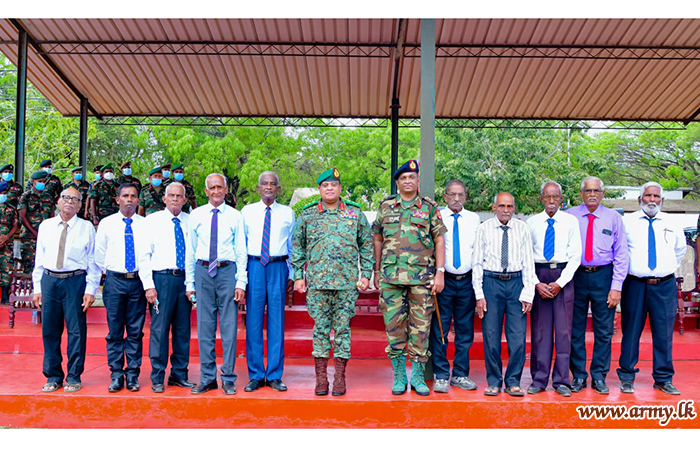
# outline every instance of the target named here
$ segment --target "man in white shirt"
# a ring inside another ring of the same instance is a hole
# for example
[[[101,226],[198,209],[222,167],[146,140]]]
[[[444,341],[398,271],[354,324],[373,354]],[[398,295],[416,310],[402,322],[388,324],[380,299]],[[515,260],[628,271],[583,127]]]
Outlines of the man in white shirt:
[[[149,353],[152,369],[151,373],[152,391],[156,393],[164,392],[165,371],[168,361],[170,336],[172,330],[172,355],[170,355],[171,369],[167,386],[177,386],[192,389],[195,385],[188,380],[188,370],[190,350],[192,304],[185,294],[185,264],[187,236],[189,229],[189,215],[181,211],[187,200],[184,186],[178,182],[173,182],[166,187],[163,198],[166,208],[150,215],[146,218],[146,226],[149,232],[149,238],[147,243],[145,264],[141,271],[146,298],[150,306],[151,321],[150,328]]]
[[[226,178],[220,174],[214,173],[207,176],[204,188],[209,202],[190,213],[189,242],[186,254],[186,296],[197,301],[197,319],[201,376],[199,384],[192,389],[192,394],[199,394],[218,388],[216,376],[217,370],[215,348],[218,315],[223,350],[222,387],[225,394],[232,395],[236,393],[235,381],[237,377],[234,372],[236,352],[238,312],[238,303],[245,301],[245,291],[247,283],[247,253],[243,219],[241,213],[224,203],[227,186]]]
[[[261,196],[261,201],[244,207],[241,212],[244,221],[248,255],[247,271],[249,280],[246,298],[246,354],[249,377],[249,381],[244,390],[248,392],[254,391],[267,384],[277,391],[286,391],[287,387],[282,380],[284,365],[284,320],[286,295],[293,288],[290,260],[292,249],[292,237],[295,223],[293,210],[275,201],[281,189],[278,176],[273,172],[267,171],[260,174],[257,189]],[[265,368],[263,358],[263,326],[266,304],[267,308],[267,369]]]
[[[680,395],[680,391],[671,383],[674,373],[672,353],[674,327],[677,310],[677,288],[674,275],[686,252],[686,240],[683,230],[678,221],[668,214],[661,212],[663,189],[657,182],[647,182],[641,187],[639,201],[642,210],[623,217],[628,242],[630,266],[628,275],[623,285],[621,304],[621,326],[623,334],[618,372],[622,393],[633,393],[635,374],[640,370],[635,367],[639,359],[639,341],[648,315],[651,328],[653,347],[653,368],[654,388],[671,395]]]
[[[484,393],[489,396],[499,395],[502,384],[506,385],[505,392],[512,396],[520,397],[525,396],[520,384],[525,359],[527,314],[531,309],[536,281],[532,245],[529,228],[524,221],[513,219],[515,208],[513,196],[505,192],[496,195],[492,208],[496,216],[482,223],[478,228],[472,261],[473,273],[473,286],[477,300],[476,305],[476,313],[482,319],[482,325],[488,386]],[[501,344],[504,316],[506,320],[506,336],[509,358],[504,378],[502,374]]]
[[[127,389],[133,392],[140,390],[138,379],[142,362],[143,344],[143,329],[145,321],[146,302],[140,270],[144,262],[148,231],[143,217],[135,214],[139,204],[138,189],[134,184],[125,183],[119,186],[117,201],[120,211],[101,220],[97,232],[95,250],[95,262],[106,275],[103,291],[103,300],[107,314],[108,334],[106,338],[108,359],[112,381],[108,388],[109,392],[117,392],[123,389],[125,375]],[[124,368],[125,354],[127,367]]]
[[[552,363],[552,354],[556,343],[556,357],[552,374],[552,384],[557,393],[566,397],[572,396],[569,375],[569,361],[571,345],[571,334],[574,300],[574,284],[572,279],[580,264],[582,248],[578,220],[573,216],[559,210],[562,199],[561,186],[554,181],[542,183],[540,200],[545,207],[544,211],[530,218],[527,222],[530,229],[534,252],[536,278],[535,292],[531,315],[531,367],[532,385],[527,389],[528,394],[536,394],[545,390],[549,380]]]
[[[53,392],[63,385],[64,373],[62,369],[61,340],[65,322],[67,330],[67,352],[68,360],[65,392],[77,392],[81,387],[81,375],[84,370],[87,334],[86,315],[87,308],[94,302],[94,296],[99,286],[101,274],[94,260],[95,233],[92,224],[76,216],[82,205],[82,196],[76,188],[69,188],[61,192],[58,202],[59,216],[47,219],[39,225],[33,274],[34,304],[42,309],[42,335],[44,348],[43,373],[47,380],[42,392]]]
[[[452,180],[447,183],[443,197],[448,206],[441,211],[443,222],[448,230],[445,235],[445,287],[437,296],[439,311],[439,317],[436,310],[431,322],[430,339],[431,359],[435,376],[434,393],[448,393],[450,384],[466,390],[474,390],[478,387],[469,377],[470,367],[469,352],[474,336],[474,317],[476,301],[472,284],[472,255],[477,229],[480,224],[479,216],[475,213],[464,209],[463,205],[466,200],[466,187],[461,180]],[[451,323],[454,317],[454,358],[452,370],[452,377],[450,380],[450,366],[446,353],[449,342],[448,337]]]

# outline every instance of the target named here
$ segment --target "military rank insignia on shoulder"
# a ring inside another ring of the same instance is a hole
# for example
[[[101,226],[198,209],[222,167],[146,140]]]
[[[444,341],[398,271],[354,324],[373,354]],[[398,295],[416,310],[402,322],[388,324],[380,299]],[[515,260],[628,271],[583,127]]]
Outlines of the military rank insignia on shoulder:
[[[392,195],[387,197],[380,202],[380,204],[390,200],[395,200],[397,196],[396,195]]]
[[[311,203],[310,203],[302,208],[302,210],[305,210],[311,207],[316,206],[319,202],[320,201],[315,201]]]
[[[345,204],[358,208],[362,209],[361,208],[361,205],[352,201],[346,200],[342,200],[346,203]]]

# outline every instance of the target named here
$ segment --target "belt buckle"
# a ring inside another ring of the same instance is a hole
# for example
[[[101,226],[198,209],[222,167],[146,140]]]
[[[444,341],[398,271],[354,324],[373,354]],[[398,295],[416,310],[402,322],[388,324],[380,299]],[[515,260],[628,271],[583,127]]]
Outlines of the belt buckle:
[[[179,269],[173,269],[172,272],[173,275],[176,276],[181,276],[183,273],[184,272]]]
[[[128,279],[132,279],[136,278],[136,277],[135,273],[131,272],[127,272],[126,274],[125,272],[125,278]]]
[[[660,283],[660,278],[651,278],[647,280],[647,284],[654,285],[656,285]]]
[[[509,274],[499,274],[499,279],[503,281],[506,281],[511,280],[512,276]]]
[[[552,269],[557,269],[558,263],[549,263],[549,268]]]

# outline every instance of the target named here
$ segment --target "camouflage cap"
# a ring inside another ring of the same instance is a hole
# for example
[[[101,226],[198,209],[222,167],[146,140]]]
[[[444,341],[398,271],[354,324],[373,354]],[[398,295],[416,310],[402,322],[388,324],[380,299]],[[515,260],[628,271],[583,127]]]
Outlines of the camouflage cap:
[[[419,165],[418,161],[414,160],[409,160],[399,167],[395,173],[394,172],[393,179],[396,180],[402,174],[406,172],[410,172],[419,173]]]
[[[131,161],[126,161],[120,165],[120,169],[124,169],[126,167],[131,166]]]
[[[39,170],[32,173],[30,177],[32,180],[36,180],[45,178],[49,175],[48,174],[47,172],[43,170]]]
[[[0,192],[2,192],[6,190],[8,186],[8,183],[4,181],[0,182]]]
[[[1,167],[0,168],[0,172],[2,172],[8,170],[14,170],[14,168],[13,164],[6,164]]]
[[[94,168],[93,172],[101,172],[102,170],[102,165],[96,165]]]
[[[153,174],[162,172],[162,167],[160,166],[152,168],[149,172],[149,176],[153,175]]]
[[[173,167],[172,168],[173,171],[180,169],[184,170],[184,165],[182,164],[178,164]]]
[[[47,166],[52,165],[52,163],[51,159],[46,159],[40,162],[40,167],[42,168]]]
[[[340,174],[337,168],[333,168],[325,171],[319,176],[317,180],[317,184],[321,185],[320,184],[326,181],[336,181],[340,182]]]

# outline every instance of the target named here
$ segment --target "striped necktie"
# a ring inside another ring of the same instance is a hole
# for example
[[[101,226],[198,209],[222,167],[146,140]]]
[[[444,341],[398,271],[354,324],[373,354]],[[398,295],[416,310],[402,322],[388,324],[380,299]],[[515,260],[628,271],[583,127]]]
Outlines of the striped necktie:
[[[271,210],[270,206],[267,206],[266,209],[264,221],[264,225],[262,238],[261,255],[260,259],[263,266],[266,266],[269,262],[270,257],[269,253],[270,241],[271,215]]]

